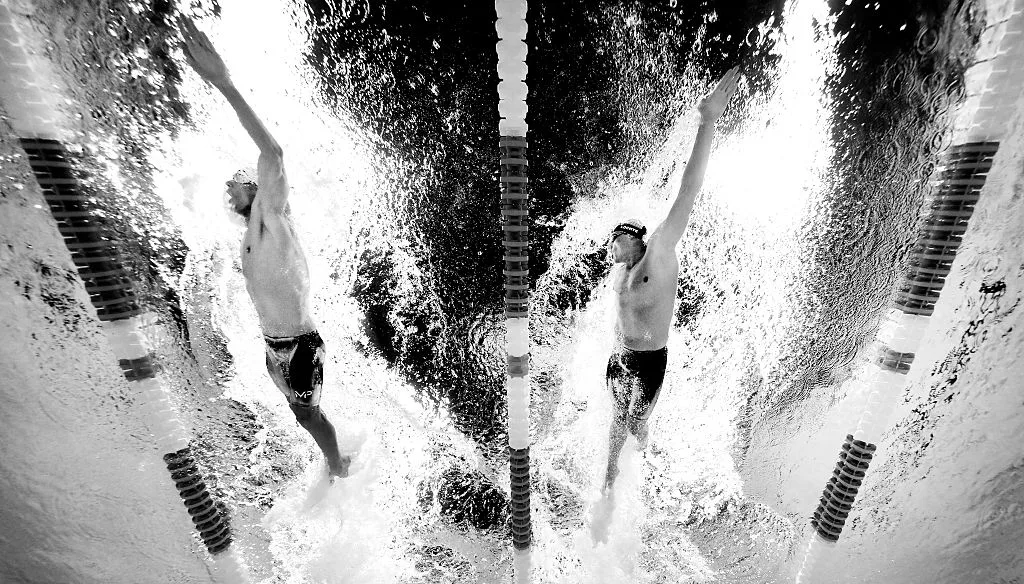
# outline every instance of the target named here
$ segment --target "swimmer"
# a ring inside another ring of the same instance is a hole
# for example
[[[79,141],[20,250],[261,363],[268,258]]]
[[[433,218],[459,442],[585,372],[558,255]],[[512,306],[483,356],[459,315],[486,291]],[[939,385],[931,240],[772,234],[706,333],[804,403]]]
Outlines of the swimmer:
[[[297,421],[314,439],[326,458],[330,478],[348,476],[351,459],[340,454],[335,429],[319,407],[323,377],[324,343],[309,312],[309,280],[308,265],[292,221],[288,204],[289,187],[284,167],[282,150],[230,79],[226,66],[206,35],[188,18],[181,22],[185,54],[195,71],[224,95],[260,152],[256,171],[245,169],[237,171],[226,184],[229,203],[233,211],[245,219],[246,228],[241,247],[241,261],[247,289],[256,309],[266,344],[266,365],[275,384],[284,394]]]
[[[607,364],[606,383],[613,400],[613,418],[611,423],[608,462],[602,493],[608,496],[618,473],[618,458],[628,433],[636,437],[640,450],[647,446],[647,423],[660,394],[667,363],[667,343],[672,319],[679,267],[676,248],[683,236],[694,201],[702,185],[717,122],[736,89],[739,76],[738,68],[733,68],[726,73],[713,89],[699,104],[700,123],[690,157],[684,171],[677,196],[667,216],[645,242],[646,228],[640,221],[632,219],[621,222],[610,232],[609,255],[613,263],[612,286],[617,298],[615,326],[617,345]]]

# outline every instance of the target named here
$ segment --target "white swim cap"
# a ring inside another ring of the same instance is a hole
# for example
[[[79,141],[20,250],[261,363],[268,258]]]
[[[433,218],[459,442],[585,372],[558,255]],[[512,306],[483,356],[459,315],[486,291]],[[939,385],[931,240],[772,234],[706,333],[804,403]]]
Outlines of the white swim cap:
[[[235,182],[242,184],[257,184],[256,175],[256,171],[250,167],[246,168],[240,169],[233,175],[232,180]]]

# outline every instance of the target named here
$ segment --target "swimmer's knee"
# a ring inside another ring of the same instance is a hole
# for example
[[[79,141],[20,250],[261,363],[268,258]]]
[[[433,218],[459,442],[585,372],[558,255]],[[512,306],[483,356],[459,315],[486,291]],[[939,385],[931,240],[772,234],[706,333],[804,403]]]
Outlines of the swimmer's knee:
[[[320,409],[318,405],[312,406],[306,406],[295,404],[288,404],[299,424],[304,426],[318,419],[322,416]]]
[[[647,417],[631,416],[628,419],[627,427],[630,433],[635,437],[640,438],[640,434],[644,432],[646,428],[647,421]]]
[[[624,430],[628,430],[629,426],[629,416],[625,413],[620,410],[615,411],[612,417],[613,427],[619,428]]]

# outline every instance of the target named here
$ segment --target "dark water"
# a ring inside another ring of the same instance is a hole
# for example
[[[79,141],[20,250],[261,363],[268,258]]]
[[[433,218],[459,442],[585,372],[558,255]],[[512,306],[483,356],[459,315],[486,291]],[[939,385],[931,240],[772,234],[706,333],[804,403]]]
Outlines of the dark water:
[[[356,293],[377,348],[433,401],[450,412],[457,427],[478,442],[496,469],[505,463],[504,363],[500,344],[485,340],[501,334],[501,249],[495,214],[497,133],[494,13],[490,3],[392,2],[371,5],[307,2],[314,23],[308,60],[320,74],[323,93],[381,137],[380,148],[410,161],[393,188],[410,191],[403,213],[432,279],[434,294],[417,302],[393,297],[391,282],[400,275],[386,256],[367,254],[360,266]],[[663,4],[565,2],[536,4],[528,15],[531,188],[531,274],[539,278],[548,268],[551,241],[558,236],[583,181],[592,180],[613,167],[636,164],[659,139],[680,110],[678,76],[685,67],[698,28],[713,10],[708,5],[686,10]],[[755,44],[748,33],[758,22],[781,14],[781,2],[771,2],[723,15],[701,35],[709,56],[699,65],[715,74],[742,62],[759,88],[770,83],[772,58]],[[505,505],[490,489],[467,485],[460,476],[444,483],[464,496],[451,502],[456,510],[464,499],[487,511],[476,515],[476,524],[505,516],[492,505]],[[586,282],[568,282],[554,309],[586,303],[592,282],[605,270],[601,257],[587,258],[593,269]]]
[[[366,258],[358,293],[381,351],[434,399],[451,409],[460,428],[498,456],[504,440],[502,368],[495,355],[481,355],[475,337],[449,334],[461,325],[481,321],[492,331],[500,307],[499,240],[493,221],[496,129],[493,12],[489,3],[403,2],[341,5],[329,2],[307,2],[315,24],[309,61],[321,76],[323,90],[380,136],[383,146],[418,162],[406,177],[416,195],[406,205],[412,228],[421,239],[423,262],[429,263],[439,301],[387,318],[397,300],[387,294],[388,258]],[[780,371],[791,372],[780,393],[752,391],[749,423],[784,412],[787,406],[848,373],[852,359],[869,338],[897,275],[936,155],[944,146],[949,108],[963,97],[963,73],[980,30],[972,2],[830,3],[836,32],[846,35],[839,47],[840,73],[830,81],[836,153],[826,205],[818,209],[806,260],[812,294],[826,300],[816,318],[829,324],[820,336],[807,329]],[[783,2],[748,2],[723,10],[712,3],[563,2],[533,5],[528,16],[532,212],[531,273],[538,278],[548,269],[550,248],[575,200],[611,171],[638,166],[681,112],[682,71],[694,66],[710,79],[739,64],[749,83],[733,115],[740,118],[745,97],[770,91],[777,57],[764,40],[782,29]],[[583,306],[605,267],[601,252],[578,259],[586,267],[538,312],[557,311]],[[679,318],[701,309],[706,298],[682,279]],[[892,232],[907,232],[906,240],[889,238]]]
[[[779,377],[752,389],[745,425],[754,425],[785,414],[815,391],[836,386],[851,375],[857,357],[873,337],[897,279],[902,276],[906,254],[915,237],[915,224],[939,153],[948,146],[951,109],[964,99],[964,72],[971,62],[983,25],[974,2],[906,2],[900,3],[830,2],[830,7],[837,17],[834,30],[845,36],[838,47],[840,69],[828,84],[832,100],[832,140],[836,150],[828,178],[826,199],[808,226],[806,256],[808,292],[815,300],[814,317],[808,328],[795,332],[790,356],[775,372]]]
[[[361,268],[357,296],[369,317],[379,350],[453,414],[459,427],[495,456],[502,457],[505,440],[503,370],[500,354],[481,354],[477,338],[451,333],[481,319],[488,334],[495,334],[501,308],[500,242],[494,213],[497,133],[494,13],[490,3],[392,2],[371,5],[307,2],[315,23],[308,61],[318,69],[324,93],[380,135],[382,147],[415,161],[404,178],[414,194],[406,203],[410,226],[420,240],[422,262],[429,263],[437,296],[395,317],[387,284],[393,269],[386,257],[367,257]],[[698,28],[713,10],[708,4],[682,9],[665,4],[617,2],[540,3],[529,12],[530,122],[532,210],[531,273],[539,277],[547,270],[550,242],[559,234],[565,215],[580,192],[573,186],[608,169],[641,158],[679,112],[677,75],[683,70]],[[747,42],[749,30],[758,23],[781,12],[780,2],[767,2],[721,16],[702,34],[709,58],[702,64],[713,76],[741,62],[759,84],[768,84],[772,59]],[[585,301],[589,290],[573,287],[566,289],[564,302]],[[647,102],[644,112],[633,109],[638,100]]]

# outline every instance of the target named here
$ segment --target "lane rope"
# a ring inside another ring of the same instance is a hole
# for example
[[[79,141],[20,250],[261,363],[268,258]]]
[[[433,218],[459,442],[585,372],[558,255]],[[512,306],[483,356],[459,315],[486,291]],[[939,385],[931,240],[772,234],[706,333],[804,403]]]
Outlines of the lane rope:
[[[526,0],[495,0],[496,19],[495,26],[499,40],[496,47],[498,57],[499,133],[502,244],[504,248],[503,267],[506,326],[508,428],[511,502],[511,531],[514,550],[514,576],[516,582],[528,582],[530,575],[530,550],[532,543],[532,532],[530,498],[530,449],[529,306],[529,197],[527,123],[527,45]]]

